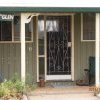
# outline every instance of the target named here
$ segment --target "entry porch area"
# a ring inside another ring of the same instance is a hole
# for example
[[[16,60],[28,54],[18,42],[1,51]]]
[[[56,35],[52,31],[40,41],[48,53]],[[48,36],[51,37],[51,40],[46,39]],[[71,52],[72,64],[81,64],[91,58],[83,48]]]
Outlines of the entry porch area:
[[[100,82],[100,67],[99,60],[100,62],[99,53],[99,49],[100,45],[99,41],[100,25],[100,14],[98,13],[87,13],[89,12],[83,13],[82,12],[76,13],[72,13],[66,12],[68,13],[24,13],[14,14],[14,19],[10,21],[6,21],[2,20],[0,22],[0,73],[2,73],[3,77],[7,79],[9,79],[16,73],[18,73],[21,79],[21,80],[25,82],[28,74],[32,80],[31,82],[39,82],[40,79],[43,78],[45,82],[57,80],[55,81],[67,81],[86,80],[84,79],[90,80],[88,78],[89,74],[89,70],[91,69],[91,73],[90,74],[94,83],[94,85],[99,86]],[[93,59],[91,64],[90,58],[94,58]]]

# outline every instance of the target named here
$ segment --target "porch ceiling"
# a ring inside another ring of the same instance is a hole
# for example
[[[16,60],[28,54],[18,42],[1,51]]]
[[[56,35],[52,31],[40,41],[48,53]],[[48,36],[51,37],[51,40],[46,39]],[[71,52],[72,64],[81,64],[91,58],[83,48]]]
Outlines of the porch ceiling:
[[[0,7],[0,13],[13,13],[26,12],[30,12],[43,13],[48,13],[57,12],[61,13],[70,12],[100,12],[100,7]]]

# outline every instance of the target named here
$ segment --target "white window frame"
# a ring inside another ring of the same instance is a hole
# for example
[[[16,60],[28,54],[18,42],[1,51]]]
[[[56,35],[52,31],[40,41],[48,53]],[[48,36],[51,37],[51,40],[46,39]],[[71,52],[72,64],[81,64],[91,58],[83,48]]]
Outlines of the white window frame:
[[[25,41],[28,42],[33,42],[33,30],[34,32],[33,28],[34,30],[33,25],[33,20],[32,18],[30,23],[31,25],[31,32],[32,30],[31,35],[31,40],[29,41]]]
[[[14,20],[10,23],[12,23],[12,40],[10,41],[0,41],[0,43],[21,43],[21,31],[20,34],[20,40],[16,41],[15,39],[14,41]],[[33,19],[30,21],[32,21],[31,24],[32,33],[31,34],[31,40],[29,41],[24,41],[27,43],[32,43],[33,41]],[[18,15],[14,15],[16,16],[20,16],[19,13]],[[21,25],[21,21],[20,20],[20,25]],[[20,27],[21,27],[21,26],[20,26]]]
[[[94,42],[95,40],[96,39],[92,40],[84,40],[83,37],[83,23],[84,25],[83,20],[83,13],[81,13],[81,42]]]

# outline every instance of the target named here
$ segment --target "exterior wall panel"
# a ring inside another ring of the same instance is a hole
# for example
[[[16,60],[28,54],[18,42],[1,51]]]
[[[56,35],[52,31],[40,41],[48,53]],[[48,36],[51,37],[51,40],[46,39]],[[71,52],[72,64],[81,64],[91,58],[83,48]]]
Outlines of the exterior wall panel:
[[[81,42],[81,14],[77,14],[79,13],[75,14],[75,23],[74,27],[75,25],[74,40],[74,55],[75,59],[74,63],[75,71],[75,80],[80,79],[82,79],[85,73],[84,74],[84,69],[89,67],[88,62],[89,56],[94,56],[95,54],[95,42]],[[0,43],[0,74],[1,72],[4,76],[4,77],[8,79],[12,77],[16,71],[20,76],[21,70],[21,50],[20,43]],[[37,43],[36,45],[36,33],[37,33],[35,29],[35,32],[33,36],[33,39],[34,41],[30,43],[26,43],[26,75],[29,74],[36,83],[37,75],[37,65],[36,61],[37,57],[36,52],[37,52],[36,47]],[[36,24],[37,23],[34,23],[34,27]],[[35,28],[36,30],[36,27]]]
[[[95,42],[82,42],[81,39],[81,14],[77,14],[79,13],[75,14],[75,22],[74,20],[75,26],[74,24],[75,28],[74,30],[75,30],[74,35],[75,37],[74,38],[74,42],[75,46],[74,44],[75,59],[74,63],[75,71],[75,80],[79,79],[83,79],[85,74],[84,69],[88,69],[89,65],[88,62],[89,64],[89,57],[91,56],[95,56]]]
[[[33,44],[34,43],[26,43],[26,81],[29,82],[27,81],[33,82],[35,77],[34,75],[35,71],[34,61],[33,57],[34,57]]]
[[[4,78],[9,79],[16,73],[18,73],[19,77],[21,74],[21,50],[20,43],[0,43],[0,73],[2,73],[4,77]],[[26,43],[26,75],[28,74],[33,77],[34,77],[34,71],[36,72],[34,69],[33,62],[34,64],[33,55],[34,55],[33,52],[33,43]]]
[[[12,44],[8,43],[0,43],[0,73],[2,73],[4,77],[4,78],[8,79],[10,78],[15,74],[13,73],[18,73],[19,76],[20,74],[20,44],[16,44],[10,43]]]

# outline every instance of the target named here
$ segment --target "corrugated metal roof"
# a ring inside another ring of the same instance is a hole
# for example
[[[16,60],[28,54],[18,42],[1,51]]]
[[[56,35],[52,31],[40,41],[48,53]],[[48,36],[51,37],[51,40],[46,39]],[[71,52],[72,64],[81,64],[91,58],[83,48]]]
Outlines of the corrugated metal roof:
[[[92,7],[87,8],[83,7],[84,8],[78,7],[73,8],[75,7],[0,7],[0,13],[6,13],[4,12],[8,13],[11,12],[9,13],[23,12],[33,12],[42,13],[47,12],[45,13],[50,12],[61,12],[59,13],[68,12],[100,12],[100,8],[96,8]]]

